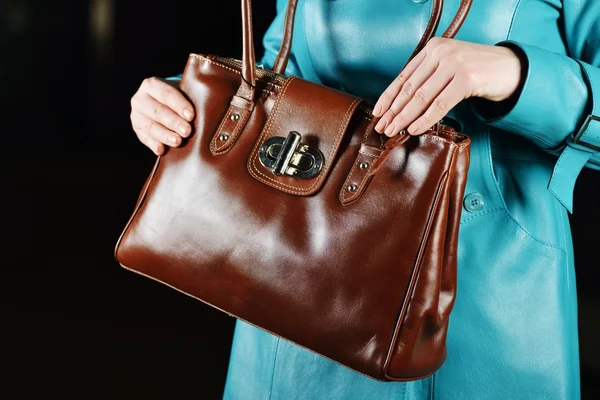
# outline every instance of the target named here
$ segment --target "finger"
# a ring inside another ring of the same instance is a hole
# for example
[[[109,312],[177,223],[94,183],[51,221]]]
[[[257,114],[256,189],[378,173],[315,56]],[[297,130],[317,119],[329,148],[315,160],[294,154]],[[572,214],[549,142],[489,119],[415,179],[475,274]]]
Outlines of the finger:
[[[135,108],[147,117],[156,121],[170,130],[179,134],[183,137],[188,137],[191,133],[192,129],[190,123],[181,117],[169,107],[166,105],[161,103],[149,95],[145,96],[141,96],[132,98],[132,108]]]
[[[394,119],[414,97],[414,96],[419,94],[418,90],[422,87],[424,83],[433,76],[439,65],[431,57],[423,61],[416,70],[401,88],[389,109],[384,114],[380,122],[383,121],[388,124],[382,123],[378,124],[379,131],[382,132],[386,130],[388,126]]]
[[[194,108],[193,106],[178,89],[158,78],[148,78],[143,83],[147,88],[148,94],[160,103],[164,104],[174,111],[183,118],[188,121],[192,121],[194,117]]]
[[[464,91],[463,84],[461,83],[455,78],[446,87],[433,101],[425,113],[409,126],[408,131],[411,135],[419,135],[424,133],[436,123],[445,117],[449,111],[466,98]]]
[[[164,145],[155,139],[152,138],[148,135],[142,135],[138,134],[138,136],[139,140],[151,150],[158,156],[159,156],[163,155],[165,150]]]
[[[385,135],[392,136],[405,129],[428,109],[434,100],[452,80],[454,76],[453,70],[446,68],[438,68],[438,70],[420,87],[415,91],[414,95],[408,103],[394,119],[390,125],[385,130]]]
[[[373,113],[375,117],[381,117],[389,108],[400,89],[423,61],[426,56],[426,51],[421,51],[406,65],[400,73],[388,87],[380,97],[375,105]]]
[[[147,135],[156,140],[171,147],[176,147],[180,145],[183,139],[179,135],[163,126],[158,122],[139,112],[137,116],[133,116],[132,119],[135,119],[134,129],[136,129],[136,132],[142,135]]]

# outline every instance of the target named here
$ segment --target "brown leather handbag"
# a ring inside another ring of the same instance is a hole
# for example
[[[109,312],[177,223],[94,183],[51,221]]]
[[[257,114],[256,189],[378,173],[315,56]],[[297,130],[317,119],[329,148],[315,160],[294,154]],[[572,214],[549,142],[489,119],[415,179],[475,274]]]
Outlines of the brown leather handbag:
[[[139,196],[132,215],[116,245],[115,255],[121,266],[175,288],[218,309],[377,380],[415,380],[434,373],[445,361],[448,321],[456,294],[458,229],[469,161],[469,138],[440,123],[420,137],[401,134],[389,140],[374,130],[376,120],[362,99],[292,76],[282,76],[290,54],[296,0],[289,0],[284,37],[273,71],[255,67],[250,0],[243,0],[243,60],[191,54],[179,86],[196,107],[193,135],[158,159]],[[430,38],[438,25],[443,1],[435,0],[433,16],[419,48]],[[452,37],[461,25],[472,1],[465,0],[445,36]]]

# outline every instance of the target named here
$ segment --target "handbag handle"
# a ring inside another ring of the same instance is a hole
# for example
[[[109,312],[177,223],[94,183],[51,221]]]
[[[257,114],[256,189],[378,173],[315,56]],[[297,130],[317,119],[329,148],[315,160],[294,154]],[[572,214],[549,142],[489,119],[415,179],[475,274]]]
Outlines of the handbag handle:
[[[242,60],[242,85],[240,88],[240,95],[253,102],[254,95],[256,59],[254,47],[253,29],[252,22],[252,0],[242,0],[243,53]],[[282,43],[274,64],[273,71],[278,74],[283,75],[289,59],[291,50],[295,16],[298,0],[289,0],[287,8]],[[439,24],[443,7],[443,0],[433,0],[432,13],[427,27],[415,50],[409,60],[421,51],[434,34]],[[452,38],[456,35],[463,24],[469,12],[473,0],[461,0],[460,6],[451,24],[441,37]]]

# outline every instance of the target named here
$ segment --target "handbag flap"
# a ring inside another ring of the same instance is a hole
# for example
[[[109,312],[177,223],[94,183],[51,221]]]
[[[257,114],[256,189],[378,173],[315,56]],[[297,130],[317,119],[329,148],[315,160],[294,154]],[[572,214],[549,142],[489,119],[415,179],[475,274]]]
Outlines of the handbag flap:
[[[248,161],[248,170],[253,177],[266,184],[287,193],[303,196],[314,194],[320,189],[333,164],[341,142],[353,114],[362,100],[348,94],[298,78],[289,77],[284,84]]]

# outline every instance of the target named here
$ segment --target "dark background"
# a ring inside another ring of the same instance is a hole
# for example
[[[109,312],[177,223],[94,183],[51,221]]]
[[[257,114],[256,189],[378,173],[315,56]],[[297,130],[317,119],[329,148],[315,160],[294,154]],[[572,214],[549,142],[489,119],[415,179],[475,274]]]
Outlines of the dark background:
[[[185,398],[220,399],[226,373],[234,319],[161,285],[121,269],[113,258],[113,247],[132,210],[135,199],[156,157],[138,142],[129,125],[129,100],[145,76],[171,76],[180,73],[190,52],[238,56],[241,52],[239,1],[63,0],[3,0],[0,4],[0,96],[2,151],[0,166],[3,232],[2,237],[2,362],[4,368],[2,392],[16,389],[20,399],[56,395],[66,398]],[[596,336],[600,326],[597,316],[600,298],[596,290],[599,240],[590,227],[600,227],[598,172],[584,171],[577,184],[573,222],[576,250],[580,315],[580,337],[584,398],[599,397],[600,349]],[[255,30],[260,38],[274,16],[274,1],[255,1]]]

